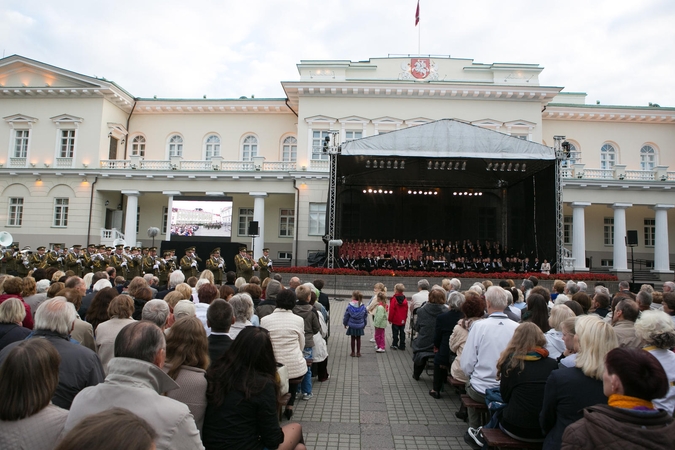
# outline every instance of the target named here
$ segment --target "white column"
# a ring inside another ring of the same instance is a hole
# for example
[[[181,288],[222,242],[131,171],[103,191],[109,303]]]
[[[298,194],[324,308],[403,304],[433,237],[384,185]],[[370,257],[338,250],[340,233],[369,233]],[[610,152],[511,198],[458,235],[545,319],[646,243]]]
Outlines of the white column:
[[[627,232],[626,231],[626,209],[632,207],[632,204],[624,203],[616,203],[610,206],[610,207],[614,209],[614,228],[613,261],[613,267],[616,272],[629,272],[627,265],[627,261],[626,244],[625,240]]]
[[[585,260],[586,247],[585,244],[585,214],[584,209],[592,204],[588,202],[573,202],[571,205],[573,209],[573,240],[572,251],[574,260],[574,271],[588,271]]]
[[[259,230],[259,235],[253,239],[254,253],[255,261],[262,256],[262,249],[264,246],[265,241],[264,234],[265,208],[265,198],[269,195],[265,192],[251,192],[248,194],[254,198],[254,213],[253,220],[258,222]]]
[[[127,201],[125,215],[125,228],[124,230],[126,243],[130,246],[136,246],[136,242],[137,236],[136,232],[137,218],[138,198],[140,195],[140,191],[128,191],[124,190],[120,192],[127,197]]]
[[[658,204],[651,208],[655,210],[655,237],[654,260],[654,272],[665,273],[674,273],[670,270],[669,253],[668,222],[667,211],[675,206],[671,204]]]
[[[181,191],[163,191],[162,194],[168,196],[167,217],[167,223],[165,239],[167,241],[171,241],[171,223],[173,203],[174,197],[181,195]]]

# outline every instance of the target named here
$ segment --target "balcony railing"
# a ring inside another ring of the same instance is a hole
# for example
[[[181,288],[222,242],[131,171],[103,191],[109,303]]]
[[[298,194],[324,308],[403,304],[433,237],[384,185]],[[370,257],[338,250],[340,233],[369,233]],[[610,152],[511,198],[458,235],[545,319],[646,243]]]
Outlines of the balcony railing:
[[[614,176],[614,169],[591,169],[587,168],[583,170],[584,175],[583,178],[602,179],[612,179]]]
[[[654,171],[644,170],[625,170],[625,179],[630,180],[650,181],[655,179],[655,175]]]
[[[100,165],[101,169],[127,169],[150,170],[172,170],[195,171],[254,171],[258,170],[267,171],[293,171],[297,170],[297,162],[263,162],[261,166],[257,161],[228,161],[216,159],[208,160],[151,160],[135,159],[133,160],[101,160]],[[317,171],[329,171],[328,161],[312,161],[310,165],[310,170]]]
[[[62,158],[60,157],[55,159],[55,167],[58,168],[69,168],[73,167],[73,158]]]
[[[14,157],[10,157],[9,160],[9,167],[18,167],[16,168],[22,167],[26,167],[27,159],[27,158]]]

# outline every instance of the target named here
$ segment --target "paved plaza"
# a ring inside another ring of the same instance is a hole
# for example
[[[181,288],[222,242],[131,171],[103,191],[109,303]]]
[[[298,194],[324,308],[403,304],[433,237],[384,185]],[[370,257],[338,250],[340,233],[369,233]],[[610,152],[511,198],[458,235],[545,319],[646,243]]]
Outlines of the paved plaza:
[[[342,317],[349,302],[331,300],[331,336],[328,342],[330,380],[322,383],[314,381],[313,398],[308,401],[297,400],[292,420],[301,423],[308,449],[326,450],[359,449],[470,449],[462,440],[467,424],[453,416],[459,405],[459,399],[453,391],[449,393],[447,384],[440,400],[433,399],[428,393],[432,386],[431,376],[424,373],[418,382],[412,378],[412,352],[408,341],[405,351],[391,350],[391,328],[387,329],[387,352],[380,354],[375,352],[374,344],[369,341],[373,331],[370,325],[366,328],[366,335],[362,339],[362,358],[350,357],[349,339],[342,324]]]

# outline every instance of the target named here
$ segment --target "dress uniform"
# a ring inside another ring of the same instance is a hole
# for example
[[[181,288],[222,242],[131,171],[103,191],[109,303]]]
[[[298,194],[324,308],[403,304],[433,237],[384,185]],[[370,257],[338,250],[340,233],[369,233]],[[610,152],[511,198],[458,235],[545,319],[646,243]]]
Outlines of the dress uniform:
[[[195,247],[190,247],[185,250],[186,254],[180,261],[180,267],[186,278],[187,279],[192,276],[197,277],[199,273],[198,261],[194,255]]]
[[[270,276],[270,270],[272,270],[273,261],[269,256],[269,248],[263,248],[263,256],[259,257],[258,263],[259,271],[261,282]]]
[[[220,248],[216,248],[212,250],[210,257],[206,262],[206,268],[212,272],[214,276],[214,283],[218,285],[222,284],[223,274],[226,269],[226,265],[223,259],[220,255]]]

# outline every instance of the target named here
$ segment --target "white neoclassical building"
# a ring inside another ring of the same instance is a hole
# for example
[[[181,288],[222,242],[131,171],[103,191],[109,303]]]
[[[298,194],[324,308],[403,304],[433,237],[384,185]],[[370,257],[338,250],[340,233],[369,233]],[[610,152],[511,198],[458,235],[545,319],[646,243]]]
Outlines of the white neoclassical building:
[[[622,274],[630,269],[630,254],[624,237],[637,230],[637,243],[631,246],[637,263],[663,279],[671,279],[675,230],[675,107],[586,105],[584,93],[567,93],[560,87],[539,85],[541,66],[529,64],[483,64],[465,59],[434,57],[373,58],[367,61],[332,60],[300,61],[297,81],[281,82],[287,98],[193,99],[137,98],[115,83],[15,55],[0,60],[0,210],[0,230],[8,231],[20,245],[110,243],[116,238],[149,245],[148,227],[160,228],[160,239],[169,240],[174,199],[231,200],[231,242],[251,243],[247,228],[252,220],[259,223],[259,235],[254,241],[257,254],[266,245],[275,259],[303,265],[310,253],[324,248],[329,159],[322,147],[324,137],[337,131],[342,142],[450,118],[552,147],[556,135],[566,136],[571,152],[564,171],[564,227],[566,248],[578,271],[602,268]],[[481,227],[471,239],[494,239],[489,227]],[[368,239],[368,226],[358,232]]]

